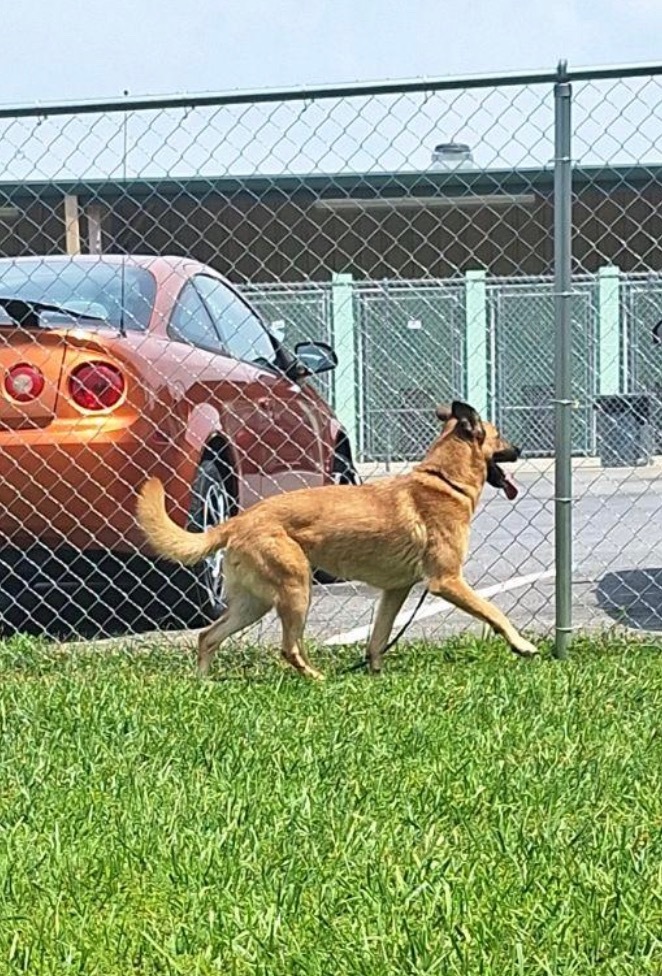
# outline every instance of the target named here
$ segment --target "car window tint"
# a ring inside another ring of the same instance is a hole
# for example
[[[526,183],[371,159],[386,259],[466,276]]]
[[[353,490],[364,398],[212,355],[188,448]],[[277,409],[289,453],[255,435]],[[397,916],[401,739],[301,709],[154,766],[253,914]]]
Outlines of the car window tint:
[[[128,330],[147,330],[152,313],[156,294],[156,280],[150,271],[135,264],[129,259],[120,263],[116,259],[92,258],[88,256],[68,257],[59,255],[36,258],[0,259],[0,296],[53,304],[94,317],[85,321],[85,328],[90,329],[105,322],[117,327],[122,326]],[[61,326],[61,315],[56,323],[50,322],[57,313],[49,312],[42,315],[42,325]],[[104,321],[95,324],[95,317]]]
[[[275,360],[275,351],[270,338],[258,317],[241,298],[222,282],[217,279],[202,275],[195,278],[196,286],[199,290],[216,324],[226,348],[234,358],[247,362],[273,364]]]
[[[172,337],[199,347],[214,351],[222,352],[223,348],[215,325],[202,299],[192,284],[188,282],[183,288],[176,301],[172,314],[169,327],[169,332]]]

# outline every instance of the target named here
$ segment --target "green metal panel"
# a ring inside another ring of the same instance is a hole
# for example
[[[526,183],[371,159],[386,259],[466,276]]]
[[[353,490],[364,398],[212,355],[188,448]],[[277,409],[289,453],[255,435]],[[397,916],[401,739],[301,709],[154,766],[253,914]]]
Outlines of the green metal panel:
[[[338,366],[334,374],[334,403],[338,417],[349,437],[355,452],[359,444],[357,416],[357,385],[358,377],[356,363],[356,333],[354,317],[354,297],[352,275],[348,273],[333,274],[331,299],[334,341],[338,360]]]
[[[421,457],[440,428],[434,412],[437,404],[464,395],[465,385],[465,300],[463,283],[409,282],[397,281],[358,286],[358,314],[362,359],[362,394],[363,456],[370,460],[415,460]]]
[[[488,284],[488,293],[494,316],[494,355],[493,368],[496,418],[508,438],[519,444],[529,456],[552,456],[554,451],[554,298],[552,282],[547,280],[517,282],[512,279]],[[593,454],[595,446],[594,398],[597,391],[596,341],[598,293],[595,283],[575,283],[571,305],[573,398],[578,402],[572,416],[572,435],[573,455]]]
[[[467,271],[465,280],[466,336],[466,399],[482,417],[489,419],[490,415],[488,380],[488,363],[487,359],[488,339],[486,272],[482,270]]]
[[[609,265],[599,269],[598,283],[599,295],[599,329],[598,350],[599,372],[599,393],[605,395],[617,394],[621,389],[621,336],[620,313],[620,268]]]
[[[626,389],[630,392],[650,394],[651,398],[653,433],[656,453],[662,453],[662,347],[652,343],[652,327],[662,320],[662,276],[652,274],[644,277],[623,279],[622,295],[624,318],[624,340],[627,351]]]

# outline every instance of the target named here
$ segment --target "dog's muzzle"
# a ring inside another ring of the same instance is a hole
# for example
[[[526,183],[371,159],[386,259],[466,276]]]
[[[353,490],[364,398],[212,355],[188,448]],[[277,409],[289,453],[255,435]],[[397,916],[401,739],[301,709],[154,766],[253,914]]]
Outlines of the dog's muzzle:
[[[517,497],[519,490],[512,477],[499,466],[503,463],[512,463],[518,460],[521,454],[521,450],[514,446],[495,453],[487,464],[487,480],[490,485],[498,490],[503,490],[507,498],[512,501]]]

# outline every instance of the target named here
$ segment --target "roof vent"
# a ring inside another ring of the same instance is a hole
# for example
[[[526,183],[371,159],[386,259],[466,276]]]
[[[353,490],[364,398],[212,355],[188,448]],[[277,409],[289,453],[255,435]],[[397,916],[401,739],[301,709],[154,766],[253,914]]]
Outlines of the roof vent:
[[[464,143],[448,142],[437,144],[434,148],[431,159],[433,169],[471,168],[474,164],[473,158],[470,146]]]

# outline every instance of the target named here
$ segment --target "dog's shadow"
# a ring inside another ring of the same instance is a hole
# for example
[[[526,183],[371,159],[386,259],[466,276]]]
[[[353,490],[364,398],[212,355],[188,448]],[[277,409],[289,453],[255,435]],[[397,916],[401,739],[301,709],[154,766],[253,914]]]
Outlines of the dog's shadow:
[[[646,569],[622,570],[605,574],[599,582],[596,593],[598,606],[617,623],[633,629],[644,631],[662,632],[662,568],[644,568]]]

